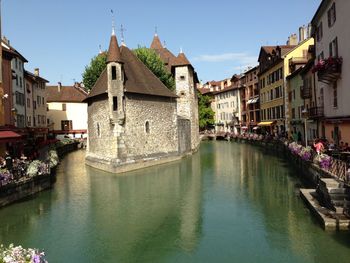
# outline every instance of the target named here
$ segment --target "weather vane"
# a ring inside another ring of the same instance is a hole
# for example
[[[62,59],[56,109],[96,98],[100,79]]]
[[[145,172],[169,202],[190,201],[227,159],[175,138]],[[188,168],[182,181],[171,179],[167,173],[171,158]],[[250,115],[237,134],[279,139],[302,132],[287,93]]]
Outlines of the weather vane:
[[[112,34],[115,35],[115,20],[114,13],[113,9],[111,9],[112,23]]]
[[[124,43],[125,42],[124,33],[126,30],[126,29],[127,28],[123,27],[122,23],[120,28],[121,36],[121,41]]]

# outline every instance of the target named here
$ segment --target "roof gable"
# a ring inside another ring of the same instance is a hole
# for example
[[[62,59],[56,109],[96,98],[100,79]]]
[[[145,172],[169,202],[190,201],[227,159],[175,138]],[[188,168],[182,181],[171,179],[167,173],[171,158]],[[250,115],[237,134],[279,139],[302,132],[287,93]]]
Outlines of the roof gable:
[[[57,86],[47,86],[46,88],[46,92],[47,102],[82,102],[87,98],[87,94],[82,88],[73,86],[61,86],[60,88]]]

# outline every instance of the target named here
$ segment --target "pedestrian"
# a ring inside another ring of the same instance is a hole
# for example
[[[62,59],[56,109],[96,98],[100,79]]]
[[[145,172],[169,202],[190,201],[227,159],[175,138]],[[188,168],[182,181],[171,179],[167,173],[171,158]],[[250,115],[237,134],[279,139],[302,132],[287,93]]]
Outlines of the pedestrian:
[[[12,174],[13,166],[13,160],[11,156],[7,150],[5,153],[5,157],[6,167]]]
[[[315,140],[314,145],[316,151],[319,156],[322,152],[323,152],[324,148],[323,144],[321,140]]]

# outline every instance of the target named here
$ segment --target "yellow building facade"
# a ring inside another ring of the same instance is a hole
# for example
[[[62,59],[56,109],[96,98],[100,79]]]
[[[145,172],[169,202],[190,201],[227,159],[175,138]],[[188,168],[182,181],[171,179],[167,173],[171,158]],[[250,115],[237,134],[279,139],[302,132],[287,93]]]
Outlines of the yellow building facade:
[[[261,114],[260,112],[261,120],[258,126],[265,126],[268,132],[276,132],[284,130],[284,117],[283,82],[283,60],[281,60],[278,62],[259,77],[260,81],[260,106]]]
[[[290,127],[289,123],[291,115],[288,94],[289,91],[287,85],[286,77],[290,75],[298,66],[301,63],[305,63],[309,46],[314,44],[313,38],[309,38],[296,45],[274,46],[268,46],[262,47],[259,56],[260,73],[259,74],[261,121],[258,125],[265,128],[269,133],[289,133]]]
[[[284,77],[283,82],[284,80],[284,91],[285,95],[284,97],[285,113],[286,123],[285,128],[289,135],[291,130],[290,122],[292,118],[292,112],[291,107],[289,101],[289,96],[290,88],[287,84],[287,77],[291,74],[299,67],[305,65],[308,59],[307,59],[309,47],[314,44],[314,38],[309,38],[299,43],[295,48],[294,48],[285,54],[283,63]]]

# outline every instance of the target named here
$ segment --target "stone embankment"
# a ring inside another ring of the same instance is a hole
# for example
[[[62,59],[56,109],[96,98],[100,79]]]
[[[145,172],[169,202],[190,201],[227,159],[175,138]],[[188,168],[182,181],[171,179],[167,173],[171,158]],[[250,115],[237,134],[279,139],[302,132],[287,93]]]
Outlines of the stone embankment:
[[[300,195],[312,212],[319,220],[322,226],[326,230],[350,230],[350,179],[349,168],[347,164],[340,160],[334,159],[326,155],[319,156],[309,147],[303,147],[294,143],[290,143],[286,141],[271,139],[264,139],[260,137],[253,138],[249,137],[235,136],[230,138],[237,142],[246,143],[261,147],[265,150],[270,150],[279,156],[283,156],[297,168],[299,174],[303,180],[307,180],[307,185],[311,185],[311,189],[300,189]]]
[[[7,171],[3,171],[4,175],[8,174],[9,180],[2,180],[0,186],[0,208],[18,201],[33,197],[36,194],[44,190],[52,188],[52,187],[56,180],[56,169],[58,164],[59,158],[63,158],[65,154],[66,154],[75,150],[79,147],[77,142],[72,142],[70,143],[62,144],[56,146],[56,151],[52,154],[56,156],[50,156],[51,151],[50,150],[48,158],[45,162],[41,162],[37,160],[29,164],[26,170],[25,175],[17,178],[13,177],[17,177]]]

